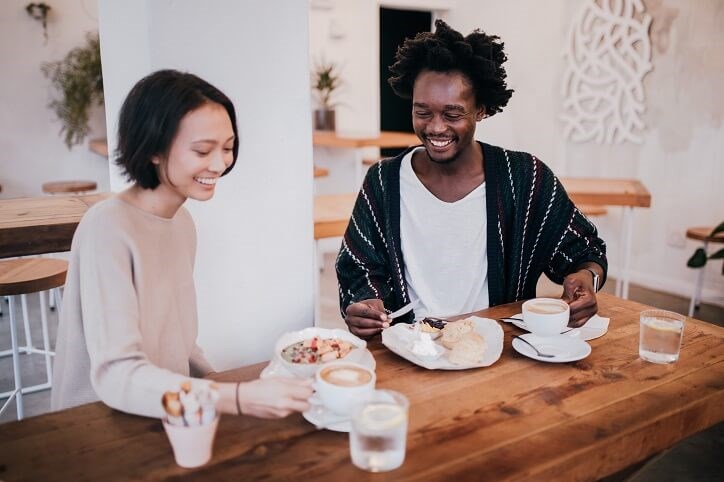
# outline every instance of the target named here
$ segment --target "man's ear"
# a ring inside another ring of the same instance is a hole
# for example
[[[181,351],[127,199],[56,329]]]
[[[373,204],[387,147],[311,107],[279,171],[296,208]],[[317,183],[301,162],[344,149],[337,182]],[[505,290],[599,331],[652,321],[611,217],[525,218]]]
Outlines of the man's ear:
[[[476,121],[480,122],[483,118],[487,117],[486,111],[486,107],[484,106],[480,106],[477,111],[476,114]]]

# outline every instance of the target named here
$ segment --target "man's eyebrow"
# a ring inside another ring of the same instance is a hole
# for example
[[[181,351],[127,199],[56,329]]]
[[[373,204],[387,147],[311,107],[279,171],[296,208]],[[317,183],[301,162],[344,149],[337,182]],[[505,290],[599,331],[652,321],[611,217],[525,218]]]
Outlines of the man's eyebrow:
[[[465,110],[463,106],[457,105],[446,105],[445,108],[447,110],[454,110],[458,111],[465,112]]]
[[[427,104],[423,103],[415,102],[414,104],[413,102],[413,107],[427,108],[428,106]]]

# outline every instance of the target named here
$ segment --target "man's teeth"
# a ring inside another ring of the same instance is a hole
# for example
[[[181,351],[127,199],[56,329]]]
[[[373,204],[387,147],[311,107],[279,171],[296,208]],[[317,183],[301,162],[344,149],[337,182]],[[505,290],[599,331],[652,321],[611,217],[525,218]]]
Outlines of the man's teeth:
[[[440,148],[445,147],[451,143],[452,143],[452,139],[442,140],[436,140],[428,138],[429,142],[434,146]]]
[[[202,178],[198,177],[194,179],[200,183],[207,185],[215,185],[217,181],[217,178]]]

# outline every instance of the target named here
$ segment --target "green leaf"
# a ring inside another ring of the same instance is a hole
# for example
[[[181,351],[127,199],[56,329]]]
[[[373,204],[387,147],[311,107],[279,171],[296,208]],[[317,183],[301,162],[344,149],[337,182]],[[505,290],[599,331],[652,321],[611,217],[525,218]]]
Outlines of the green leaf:
[[[695,252],[687,262],[687,266],[691,268],[699,268],[705,266],[707,259],[706,251],[702,248],[698,248]]]
[[[721,232],[724,232],[724,222],[722,222],[711,232],[710,236],[712,236],[712,237]]]
[[[710,256],[709,255],[709,259],[723,259],[724,257],[724,248],[721,248],[715,253]]]

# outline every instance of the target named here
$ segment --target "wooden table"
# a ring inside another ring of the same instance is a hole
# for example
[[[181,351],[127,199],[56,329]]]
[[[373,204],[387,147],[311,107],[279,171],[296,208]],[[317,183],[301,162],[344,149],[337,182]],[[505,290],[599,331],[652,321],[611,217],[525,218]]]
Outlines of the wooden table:
[[[632,237],[634,226],[633,220],[634,208],[647,208],[651,206],[651,194],[639,180],[631,179],[585,178],[560,178],[568,194],[575,204],[583,204],[605,206],[622,206],[624,215],[621,236],[621,244],[623,251],[623,258],[622,275],[617,279],[616,288],[616,295],[628,299],[629,283],[629,277]]]
[[[332,131],[314,131],[313,136],[313,146],[317,147],[339,149],[347,150],[352,152],[352,161],[354,165],[354,191],[358,190],[363,180],[363,152],[362,148],[368,147],[391,148],[405,148],[414,145],[421,144],[418,138],[414,133],[394,131],[381,131],[379,135],[369,136],[341,135]]]
[[[70,249],[73,235],[82,217],[91,205],[110,196],[110,192],[89,195],[75,196],[49,196],[0,200],[0,258],[30,255],[66,251]]]
[[[570,364],[544,364],[519,355],[511,349],[511,336],[520,332],[509,324],[504,325],[505,345],[501,359],[491,367],[457,372],[424,370],[396,356],[375,341],[369,345],[377,361],[378,387],[401,391],[411,399],[410,424],[406,462],[400,469],[384,474],[369,474],[356,469],[350,462],[347,434],[316,430],[299,415],[272,421],[226,415],[221,421],[211,462],[200,470],[186,470],[176,466],[160,421],[115,412],[99,402],[0,426],[0,478],[6,481],[34,480],[158,480],[175,477],[196,480],[435,480],[593,480],[616,472],[724,419],[724,329],[692,319],[687,320],[680,361],[673,365],[655,365],[638,358],[639,312],[647,306],[600,294],[601,314],[612,318],[608,334],[590,342],[594,352],[586,359]],[[216,378],[223,381],[246,380],[257,377],[264,363],[219,374]],[[519,312],[519,303],[493,308],[480,313],[495,318]]]

